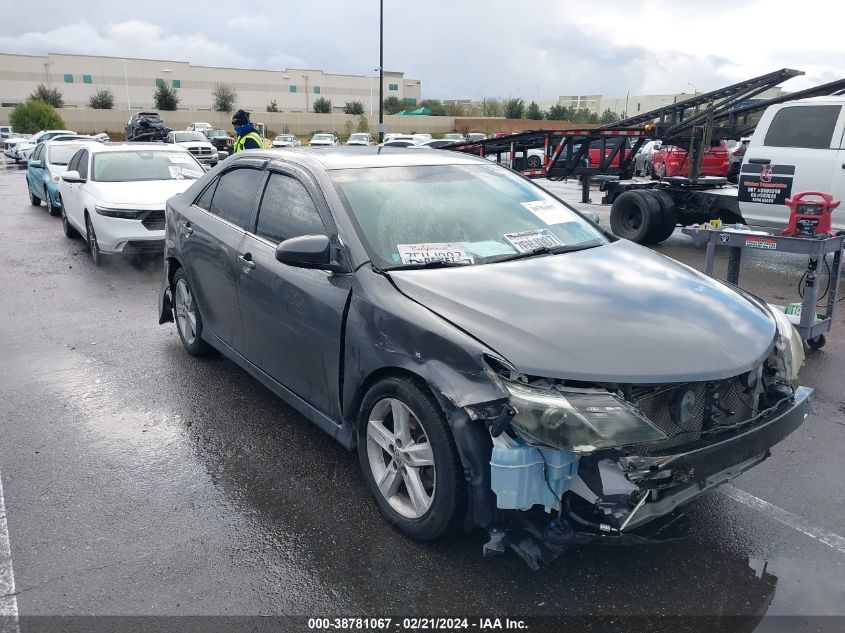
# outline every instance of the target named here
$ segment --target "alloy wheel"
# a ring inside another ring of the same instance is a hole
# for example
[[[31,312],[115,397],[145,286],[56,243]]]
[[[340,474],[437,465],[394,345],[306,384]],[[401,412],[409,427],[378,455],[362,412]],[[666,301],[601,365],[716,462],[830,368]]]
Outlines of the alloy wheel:
[[[427,513],[431,506],[436,491],[436,473],[433,451],[424,428],[418,416],[403,402],[394,398],[385,398],[376,403],[369,416],[367,430],[367,454],[371,471],[379,492],[396,512],[407,519],[419,519]]]
[[[86,216],[86,227],[87,233],[86,237],[90,252],[91,252],[92,260],[95,266],[99,266],[101,259],[101,254],[94,229],[92,224],[90,218]]]
[[[177,321],[177,325],[182,336],[188,345],[193,344],[196,339],[197,322],[195,305],[191,291],[187,284],[183,279],[179,279],[176,285],[174,307]]]

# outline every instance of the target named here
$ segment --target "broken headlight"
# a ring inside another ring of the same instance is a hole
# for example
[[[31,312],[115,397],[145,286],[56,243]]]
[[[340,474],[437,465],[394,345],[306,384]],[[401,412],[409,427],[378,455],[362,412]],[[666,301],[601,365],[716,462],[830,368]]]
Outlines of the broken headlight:
[[[799,334],[790,321],[786,314],[776,308],[770,306],[770,310],[775,320],[777,327],[777,335],[775,349],[769,360],[770,364],[774,367],[780,377],[784,380],[791,383],[797,380],[799,370],[805,359],[803,342]]]
[[[632,405],[603,389],[579,389],[539,388],[516,382],[504,382],[510,396],[510,404],[517,411],[510,423],[515,431],[526,439],[559,448],[565,448],[578,453],[589,453],[601,448],[614,447],[666,439],[666,435],[646,418]]]

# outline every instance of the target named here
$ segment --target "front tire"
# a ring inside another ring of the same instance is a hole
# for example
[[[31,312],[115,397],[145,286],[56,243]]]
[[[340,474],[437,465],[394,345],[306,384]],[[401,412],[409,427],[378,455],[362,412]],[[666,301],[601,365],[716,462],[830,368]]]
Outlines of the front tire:
[[[465,482],[460,460],[449,425],[441,408],[431,394],[413,379],[401,377],[390,377],[379,381],[367,392],[360,409],[358,424],[358,456],[365,482],[384,518],[400,532],[417,540],[427,541],[439,538],[457,526],[463,517],[466,501]]]
[[[211,348],[202,338],[203,322],[190,284],[183,268],[179,268],[174,275],[172,289],[173,296],[172,301],[174,316],[179,336],[186,351],[192,356],[202,356],[209,352]]]
[[[96,234],[92,223],[89,216],[86,214],[85,218],[86,226],[86,241],[88,245],[94,265],[98,267],[103,264],[103,257],[98,244]]]

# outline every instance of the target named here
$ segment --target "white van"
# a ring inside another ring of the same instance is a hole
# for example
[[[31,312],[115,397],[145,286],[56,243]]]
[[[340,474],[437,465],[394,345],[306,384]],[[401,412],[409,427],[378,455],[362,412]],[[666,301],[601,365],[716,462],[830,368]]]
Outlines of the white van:
[[[766,109],[745,151],[738,182],[738,197],[741,213],[747,223],[780,226],[787,225],[790,212],[784,201],[794,194],[809,191],[828,193],[844,203],[832,213],[833,230],[845,230],[845,111],[845,96],[821,96],[774,105]]]

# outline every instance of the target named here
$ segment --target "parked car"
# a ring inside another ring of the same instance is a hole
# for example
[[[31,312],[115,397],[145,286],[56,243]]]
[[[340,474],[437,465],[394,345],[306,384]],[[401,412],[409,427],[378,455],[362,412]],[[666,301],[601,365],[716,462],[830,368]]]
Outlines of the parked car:
[[[217,148],[209,142],[208,138],[201,131],[170,131],[164,142],[181,146],[188,150],[201,164],[206,164],[212,167],[216,166],[219,160]]]
[[[738,145],[730,151],[728,176],[728,180],[733,183],[738,182],[738,177],[743,160],[743,158],[750,142],[750,137],[746,137],[741,139]]]
[[[94,264],[99,266],[106,254],[160,253],[163,247],[165,202],[168,198],[182,192],[205,171],[188,150],[178,145],[155,143],[87,143],[73,155],[59,185],[63,231],[69,239],[81,234],[85,236]]]
[[[453,145],[457,142],[452,140],[451,140],[443,138],[445,139],[432,139],[428,141],[418,144],[419,147],[427,147],[435,149],[439,149]]]
[[[272,143],[273,147],[300,147],[301,143],[299,139],[294,135],[292,134],[280,134],[275,137]]]
[[[653,165],[652,161],[654,152],[658,150],[662,145],[662,140],[650,140],[644,144],[634,158],[634,169],[633,174],[636,176],[650,176],[653,172]]]
[[[31,158],[28,162],[26,177],[29,198],[32,206],[40,206],[42,200],[46,205],[49,215],[59,215],[61,207],[61,202],[58,195],[58,189],[62,174],[66,171],[69,160],[83,144],[97,140],[92,137],[80,136],[60,135],[51,140],[40,142],[36,147]]]
[[[784,201],[794,194],[807,191],[829,193],[838,201],[845,200],[845,145],[842,141],[845,117],[845,95],[808,98],[769,106],[763,114],[751,138],[744,155],[739,177],[738,198],[741,213],[746,222],[783,227],[788,223],[790,211]],[[832,213],[833,230],[845,230],[845,214],[841,207]]]
[[[415,133],[411,135],[413,139],[418,145],[426,142],[432,140],[432,135],[428,133]]]
[[[75,135],[75,131],[65,130],[44,130],[37,133],[30,138],[20,142],[14,143],[6,155],[14,160],[16,163],[28,161],[39,142],[46,141],[61,135]],[[7,138],[7,142],[13,140]]]
[[[164,140],[171,130],[165,124],[157,112],[139,112],[133,114],[128,123],[125,129],[125,141],[142,142]]]
[[[347,141],[346,145],[356,146],[370,146],[374,144],[373,136],[369,133],[352,133]]]
[[[202,131],[210,143],[215,147],[219,155],[222,151],[227,156],[233,152],[234,141],[225,130],[217,128],[211,128]]]
[[[204,132],[205,130],[209,130],[214,129],[210,123],[206,122],[194,122],[187,125],[186,131]]]
[[[443,140],[448,140],[456,142],[464,142],[467,140],[464,134],[458,133],[448,133],[443,136]]]
[[[309,141],[309,146],[335,146],[340,144],[337,135],[333,133],[315,133]]]
[[[518,540],[537,538],[547,547],[570,543],[575,532],[600,542],[659,539],[680,506],[765,460],[771,447],[800,426],[808,414],[811,389],[793,386],[804,355],[800,338],[783,313],[704,274],[629,241],[617,239],[538,186],[504,168],[477,157],[412,149],[382,152],[376,147],[320,151],[267,150],[235,157],[168,201],[159,321],[174,321],[183,346],[193,356],[217,349],[349,449],[356,449],[364,480],[384,518],[407,536],[428,541],[456,528],[482,526],[501,533],[519,525]]]
[[[483,133],[477,132],[471,132],[466,135],[466,140],[470,142],[474,142],[487,139],[487,135]]]
[[[380,145],[386,147],[398,147],[403,148],[412,147],[416,147],[420,146],[412,139],[404,138],[394,138],[385,142]]]
[[[663,145],[652,154],[653,173],[656,178],[679,176],[687,176],[691,167],[690,157],[686,149],[671,145]],[[726,144],[722,141],[714,140],[710,148],[704,155],[701,170],[701,176],[727,177],[729,168],[729,156]]]
[[[4,139],[12,137],[16,134],[11,126],[0,125],[0,139]]]

